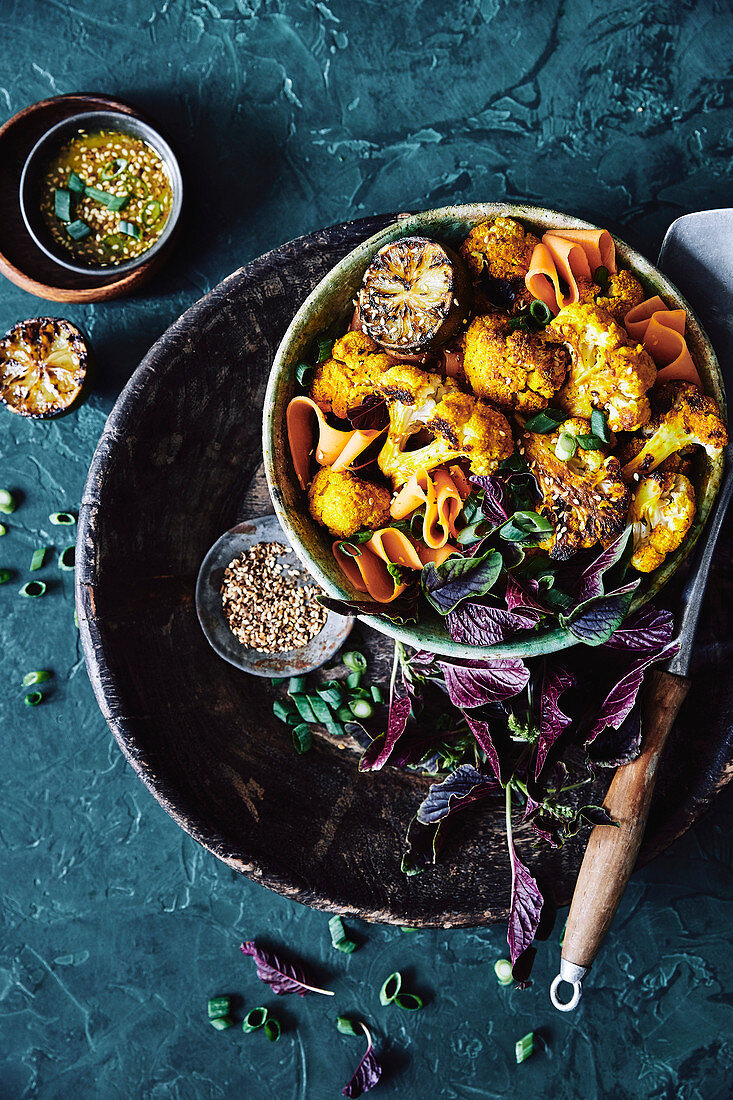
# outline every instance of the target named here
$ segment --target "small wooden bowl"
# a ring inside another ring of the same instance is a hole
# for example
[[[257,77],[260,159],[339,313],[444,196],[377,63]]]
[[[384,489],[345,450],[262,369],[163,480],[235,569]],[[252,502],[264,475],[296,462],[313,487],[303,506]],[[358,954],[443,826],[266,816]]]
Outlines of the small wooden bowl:
[[[19,199],[20,177],[28,155],[40,138],[55,125],[81,112],[94,111],[114,111],[145,122],[151,121],[133,106],[108,97],[88,94],[73,94],[50,98],[24,108],[0,128],[0,272],[18,286],[32,294],[50,301],[82,303],[106,300],[129,293],[141,286],[162,264],[170,253],[176,234],[172,234],[165,246],[133,270],[121,272],[113,269],[102,275],[97,272],[82,273],[68,270],[44,253],[33,240],[24,224]]]

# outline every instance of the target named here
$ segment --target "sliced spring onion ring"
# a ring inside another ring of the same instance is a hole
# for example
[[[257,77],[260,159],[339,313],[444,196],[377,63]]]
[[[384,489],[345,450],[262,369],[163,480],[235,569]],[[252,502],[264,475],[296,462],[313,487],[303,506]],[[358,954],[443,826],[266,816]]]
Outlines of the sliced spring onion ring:
[[[332,946],[343,953],[350,954],[357,949],[357,943],[349,938],[344,927],[342,919],[338,914],[329,919],[328,924],[331,937]]]
[[[399,1007],[407,1011],[417,1011],[423,1007],[423,1001],[418,995],[411,993],[399,993],[393,998],[393,1003]]]
[[[336,714],[339,721],[343,723],[351,722],[354,718],[349,704],[344,703],[337,709]]]
[[[326,337],[318,338],[317,344],[318,348],[317,363],[319,365],[331,357],[334,341]]]
[[[124,242],[122,238],[119,234],[114,233],[103,236],[101,243],[112,252],[120,251],[124,246]]]
[[[560,410],[550,407],[538,413],[527,421],[525,425],[525,430],[539,434],[546,434],[555,430],[560,423],[564,422],[567,418],[567,414]]]
[[[82,240],[90,234],[91,230],[90,227],[82,220],[78,219],[66,225],[66,231],[70,237],[75,240]]]
[[[363,674],[361,671],[354,671],[349,674],[346,679],[347,686],[352,689],[358,688]]]
[[[512,965],[510,961],[506,959],[498,959],[494,965],[494,970],[497,980],[501,986],[507,986],[513,984],[512,969]]]
[[[73,571],[75,568],[75,545],[72,544],[63,549],[58,558],[58,567],[63,571]]]
[[[370,687],[370,691],[373,701],[378,704],[382,704],[384,701],[382,691],[378,685],[373,685]]]
[[[534,1050],[534,1032],[529,1032],[515,1043],[515,1055],[517,1064],[521,1064],[531,1056]]]
[[[4,536],[7,532],[5,525],[0,523],[0,537]]]
[[[569,461],[576,453],[578,444],[575,436],[567,432],[561,432],[555,447],[555,454],[558,459],[565,462]]]
[[[228,1016],[221,1016],[219,1017],[211,1018],[209,1021],[212,1026],[217,1030],[224,1030],[234,1026],[234,1020]]]
[[[107,204],[107,208],[112,212],[118,212],[123,209],[129,200],[129,194],[118,195],[112,196]]]
[[[152,227],[159,219],[162,213],[162,206],[160,202],[156,200],[150,200],[143,208],[141,216],[143,224],[147,227]]]
[[[342,655],[342,661],[345,666],[355,672],[363,672],[367,666],[367,662],[365,656],[359,651],[349,651]]]
[[[242,1030],[246,1033],[250,1033],[257,1030],[263,1026],[268,1018],[268,1010],[261,1005],[250,1010],[242,1024]]]
[[[44,562],[47,547],[41,547],[34,550],[29,568],[30,571],[36,571],[42,567]]]
[[[366,699],[357,698],[348,704],[354,716],[358,718],[365,719],[372,717],[374,713],[374,708],[371,702]]]
[[[381,1004],[385,1006],[393,1002],[400,991],[402,980],[401,972],[394,972],[387,977],[379,992],[379,999]]]
[[[308,696],[300,694],[291,696],[293,704],[294,704],[300,716],[305,723],[317,724],[318,720],[315,715]]]
[[[207,1009],[209,1019],[221,1018],[229,1015],[231,1004],[230,998],[226,996],[219,996],[208,1000]]]
[[[54,512],[49,517],[49,522],[53,525],[59,526],[60,525],[74,525],[76,522],[76,518],[73,514],[66,512]]]
[[[118,227],[119,231],[137,240],[141,238],[141,231],[139,226],[132,222],[124,220],[120,220]]]
[[[552,313],[546,303],[540,300],[535,299],[530,303],[529,310],[531,316],[537,325],[544,327],[549,323],[552,318]]]
[[[15,501],[11,493],[5,489],[0,489],[0,513],[6,514],[10,514],[14,512],[16,507]]]
[[[79,194],[84,192],[85,184],[82,178],[76,172],[71,172],[67,184],[69,191]]]
[[[128,160],[124,158],[118,157],[107,163],[102,169],[100,175],[103,180],[110,180],[120,175],[128,165]]]
[[[312,735],[310,727],[307,723],[303,722],[296,725],[292,730],[292,740],[296,753],[301,755],[307,751],[312,747]]]
[[[268,1016],[268,1018],[265,1022],[264,1027],[264,1032],[268,1040],[272,1042],[277,1041],[281,1034],[281,1026],[279,1022],[276,1018]]]
[[[56,189],[54,193],[54,212],[56,217],[63,222],[71,222],[71,207],[72,199],[71,192],[67,189]]]
[[[27,687],[47,681],[51,678],[51,672],[44,670],[28,672],[22,679],[22,686]]]
[[[593,275],[593,280],[595,284],[599,286],[601,290],[605,290],[608,284],[609,278],[609,271],[607,267],[603,266],[599,266],[595,271]]]
[[[24,698],[24,704],[28,706],[36,706],[42,702],[43,696],[40,691],[34,691],[36,692],[28,693]]]
[[[317,691],[318,696],[331,707],[335,709],[341,705],[343,700],[343,694],[340,686],[337,681],[333,681]]]
[[[415,933],[419,931],[419,929],[413,927],[407,926],[400,926],[400,932],[404,934]]]
[[[279,700],[275,700],[273,704],[273,712],[275,716],[284,723],[288,723],[290,716],[295,713],[292,705],[286,704]]]
[[[309,364],[305,363],[300,363],[296,368],[296,377],[299,385],[305,388],[309,388],[313,381],[315,376],[315,368]]]
[[[591,413],[591,432],[605,443],[611,443],[611,434],[608,425],[606,416],[602,410],[594,408]]]
[[[30,581],[23,585],[19,590],[19,594],[24,597],[35,598],[43,596],[46,591],[46,584],[41,581]]]
[[[4,569],[0,569],[0,584],[7,583],[10,579],[12,575],[10,570]]]
[[[305,677],[301,676],[294,676],[289,678],[288,685],[288,694],[290,695],[303,694],[305,687]]]
[[[336,1025],[339,1032],[346,1035],[358,1035],[361,1033],[349,1018],[344,1016],[340,1016],[336,1018]]]

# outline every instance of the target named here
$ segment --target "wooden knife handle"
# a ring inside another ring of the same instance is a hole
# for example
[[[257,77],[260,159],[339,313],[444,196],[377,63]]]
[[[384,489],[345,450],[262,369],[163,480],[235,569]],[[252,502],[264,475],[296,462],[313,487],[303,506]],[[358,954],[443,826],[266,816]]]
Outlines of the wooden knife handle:
[[[604,804],[613,820],[619,822],[619,828],[597,825],[591,833],[572,899],[562,950],[562,959],[588,969],[594,960],[618,907],[635,864],[645,828],[661,755],[669,732],[689,688],[688,679],[663,671],[655,671],[648,676],[642,716],[642,747],[640,757],[618,769],[609,789]]]

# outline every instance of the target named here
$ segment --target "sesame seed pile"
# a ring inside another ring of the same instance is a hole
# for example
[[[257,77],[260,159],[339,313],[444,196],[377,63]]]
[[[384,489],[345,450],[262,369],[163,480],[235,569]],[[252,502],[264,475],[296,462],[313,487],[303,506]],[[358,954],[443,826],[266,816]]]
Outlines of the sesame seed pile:
[[[278,559],[289,550],[280,543],[258,543],[230,562],[224,572],[221,594],[222,604],[229,627],[242,644],[266,653],[279,653],[303,647],[321,631],[327,619],[327,610],[315,601],[321,590],[315,585],[299,585],[302,571],[282,564]]]

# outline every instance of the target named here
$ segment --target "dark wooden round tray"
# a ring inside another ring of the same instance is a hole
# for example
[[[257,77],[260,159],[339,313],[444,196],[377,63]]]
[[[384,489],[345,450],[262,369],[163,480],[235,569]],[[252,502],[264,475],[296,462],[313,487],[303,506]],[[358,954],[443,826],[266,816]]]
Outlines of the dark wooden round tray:
[[[170,815],[200,843],[234,868],[266,886],[306,904],[382,921],[419,926],[478,925],[507,917],[509,885],[502,806],[475,815],[465,838],[449,843],[437,868],[407,879],[399,869],[405,831],[429,779],[387,768],[381,773],[359,774],[356,746],[319,740],[307,755],[295,756],[288,730],[273,717],[271,687],[223,662],[208,646],[194,612],[194,586],[201,559],[218,536],[243,518],[271,511],[261,468],[261,407],[272,355],[299,303],[335,262],[391,219],[375,217],[330,228],[285,244],[236,272],[185,313],[151,349],[120,396],[95,452],[80,512],[77,554],[77,603],[86,663],[101,709],[129,762]],[[733,771],[733,693],[727,676],[729,624],[733,579],[729,556],[721,552],[713,570],[689,695],[665,757],[641,860],[657,854],[698,817]],[[586,840],[583,835],[558,852],[541,847],[520,830],[519,847],[549,896],[560,905],[569,899]],[[359,625],[375,669],[382,667],[390,642]],[[602,798],[608,777],[598,785]]]
[[[50,301],[80,303],[108,300],[131,292],[144,284],[162,264],[170,253],[176,233],[164,248],[134,270],[122,273],[112,270],[103,276],[73,272],[56,263],[39,248],[26,229],[22,216],[19,198],[20,177],[26,158],[37,141],[54,125],[81,111],[114,110],[150,122],[148,118],[131,105],[102,95],[80,93],[53,97],[25,107],[0,127],[0,272],[15,284],[32,294]]]

